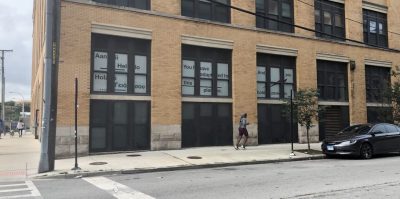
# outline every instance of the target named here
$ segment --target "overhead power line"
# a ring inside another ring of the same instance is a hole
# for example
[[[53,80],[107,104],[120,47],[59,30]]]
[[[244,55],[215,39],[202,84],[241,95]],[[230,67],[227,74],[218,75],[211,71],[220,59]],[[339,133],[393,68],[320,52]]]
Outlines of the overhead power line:
[[[309,28],[291,23],[283,21],[276,19],[250,11],[234,6],[219,2],[220,1],[212,0],[207,0],[210,2],[227,7],[231,9],[237,10],[241,12],[245,13],[259,17],[269,20],[277,22],[295,27],[301,29],[305,30],[310,32],[317,33],[329,36],[335,38],[343,40],[348,41],[359,44],[366,45],[378,48],[385,49],[397,52],[400,52],[400,50],[389,48],[379,46],[371,44],[366,44],[363,42],[356,40],[350,39],[343,37],[338,36],[320,31]]]

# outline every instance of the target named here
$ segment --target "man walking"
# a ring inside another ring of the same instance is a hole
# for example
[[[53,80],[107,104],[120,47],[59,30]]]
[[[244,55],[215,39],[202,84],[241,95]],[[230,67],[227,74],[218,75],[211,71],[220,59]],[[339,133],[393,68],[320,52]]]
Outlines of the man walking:
[[[19,132],[19,137],[22,137],[22,133],[24,128],[24,124],[21,119],[17,124],[17,128]]]
[[[237,151],[239,148],[239,144],[244,134],[245,137],[242,146],[244,150],[245,148],[248,137],[248,132],[246,126],[250,124],[247,121],[247,113],[245,113],[241,115],[240,120],[239,129],[239,134],[237,138],[237,142],[235,146],[234,147]]]

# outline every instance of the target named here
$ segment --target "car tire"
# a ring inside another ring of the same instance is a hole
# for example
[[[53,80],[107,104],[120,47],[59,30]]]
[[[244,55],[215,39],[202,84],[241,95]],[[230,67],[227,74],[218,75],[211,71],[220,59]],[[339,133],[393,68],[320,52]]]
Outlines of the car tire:
[[[360,155],[362,159],[371,159],[373,155],[373,150],[372,146],[368,143],[364,143],[364,145],[363,143],[360,149]]]

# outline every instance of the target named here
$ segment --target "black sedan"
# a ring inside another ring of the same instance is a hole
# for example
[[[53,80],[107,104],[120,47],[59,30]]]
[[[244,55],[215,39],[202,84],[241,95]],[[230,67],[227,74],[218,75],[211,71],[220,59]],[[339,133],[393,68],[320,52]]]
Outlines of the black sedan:
[[[366,124],[354,125],[344,129],[334,136],[323,141],[321,147],[324,154],[328,157],[334,155],[355,155],[365,159],[370,159],[373,155],[378,154],[388,153],[395,152],[400,152],[400,127],[391,124],[383,123],[379,123],[377,124]]]

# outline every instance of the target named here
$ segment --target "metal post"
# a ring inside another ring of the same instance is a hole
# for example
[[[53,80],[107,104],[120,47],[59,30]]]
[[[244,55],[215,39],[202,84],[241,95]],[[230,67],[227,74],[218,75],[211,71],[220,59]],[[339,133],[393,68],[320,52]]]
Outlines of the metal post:
[[[290,101],[290,113],[291,111],[290,123],[291,139],[291,152],[290,156],[295,156],[294,151],[293,143],[294,141],[294,134],[293,129],[294,131],[293,124],[293,91],[291,88]]]
[[[5,119],[5,74],[4,57],[4,53],[7,52],[13,52],[13,50],[0,50],[2,54],[1,59],[2,65],[1,65],[2,81],[1,79],[2,85],[2,89],[1,93],[2,97],[1,96],[2,106],[2,111],[1,118],[4,125]],[[2,131],[4,132],[4,126]]]
[[[38,127],[38,113],[39,109],[36,109],[35,112],[35,122],[34,126],[35,130],[35,139],[38,139],[37,129]]]
[[[77,156],[78,158],[77,150],[78,152],[77,145],[78,140],[77,127],[77,116],[78,100],[78,80],[79,79],[75,78],[75,164],[74,168],[71,169],[74,170],[80,170],[80,168],[78,167]]]
[[[53,139],[55,132],[50,132],[51,112],[51,97],[52,73],[53,61],[56,57],[53,57],[53,33],[54,29],[53,25],[54,17],[54,0],[46,0],[46,16],[45,39],[45,56],[43,74],[43,100],[42,123],[41,150],[38,172],[41,173],[50,171],[54,170],[54,164],[55,160],[54,153],[54,146]]]

